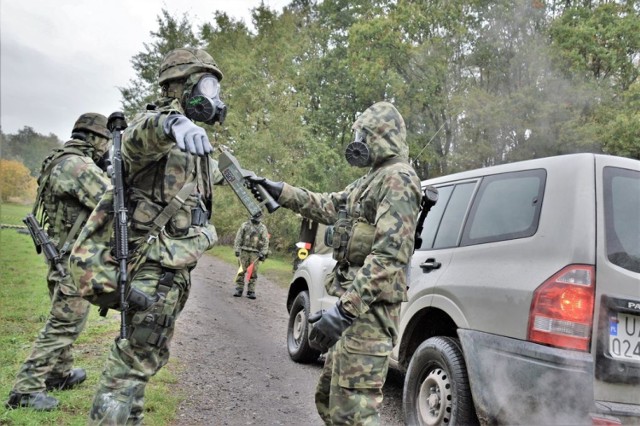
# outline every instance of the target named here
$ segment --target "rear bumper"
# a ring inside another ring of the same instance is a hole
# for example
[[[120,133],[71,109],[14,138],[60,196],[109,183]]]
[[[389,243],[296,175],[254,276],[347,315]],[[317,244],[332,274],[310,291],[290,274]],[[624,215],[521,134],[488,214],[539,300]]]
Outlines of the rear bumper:
[[[459,329],[458,334],[464,351],[473,398],[480,421],[484,424],[500,423],[505,424],[590,424],[589,412],[597,411],[593,399],[593,362],[590,354],[558,349],[523,341],[465,329]]]

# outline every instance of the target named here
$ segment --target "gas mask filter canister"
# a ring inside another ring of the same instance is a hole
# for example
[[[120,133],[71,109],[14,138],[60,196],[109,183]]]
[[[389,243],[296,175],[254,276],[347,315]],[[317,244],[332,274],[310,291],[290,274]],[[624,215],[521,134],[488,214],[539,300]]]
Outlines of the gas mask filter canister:
[[[351,166],[358,167],[365,167],[369,166],[371,162],[370,151],[368,146],[366,143],[366,135],[364,131],[360,130],[356,130],[353,142],[348,144],[345,150],[345,158]]]

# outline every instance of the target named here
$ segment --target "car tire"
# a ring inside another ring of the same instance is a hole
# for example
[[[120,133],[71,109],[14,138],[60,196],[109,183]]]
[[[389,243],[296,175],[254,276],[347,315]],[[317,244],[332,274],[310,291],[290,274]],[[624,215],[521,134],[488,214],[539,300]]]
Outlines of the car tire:
[[[458,340],[450,337],[432,337],[421,344],[413,354],[406,373],[403,392],[403,408],[406,425],[471,425],[478,424],[468,379],[467,372],[461,348]]]
[[[308,340],[309,328],[308,320],[310,305],[308,291],[302,291],[297,295],[292,304],[289,314],[289,318],[287,332],[287,345],[289,354],[291,359],[299,363],[311,363],[318,359],[320,352],[310,347]]]

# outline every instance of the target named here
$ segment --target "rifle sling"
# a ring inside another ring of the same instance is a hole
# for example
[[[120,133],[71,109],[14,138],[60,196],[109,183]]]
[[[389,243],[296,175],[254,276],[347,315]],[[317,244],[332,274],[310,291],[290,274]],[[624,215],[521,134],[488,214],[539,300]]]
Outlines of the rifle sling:
[[[74,223],[64,242],[61,247],[58,247],[61,256],[68,252],[70,246],[75,239],[78,234],[80,230],[82,225],[90,213],[84,208],[79,214]]]

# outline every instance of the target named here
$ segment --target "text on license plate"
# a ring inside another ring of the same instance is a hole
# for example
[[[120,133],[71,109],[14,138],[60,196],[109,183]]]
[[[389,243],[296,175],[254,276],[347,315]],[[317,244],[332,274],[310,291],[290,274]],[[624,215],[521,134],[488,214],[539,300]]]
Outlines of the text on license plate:
[[[640,316],[630,315],[618,313],[610,317],[609,328],[609,352],[613,358],[630,361],[640,361]]]

